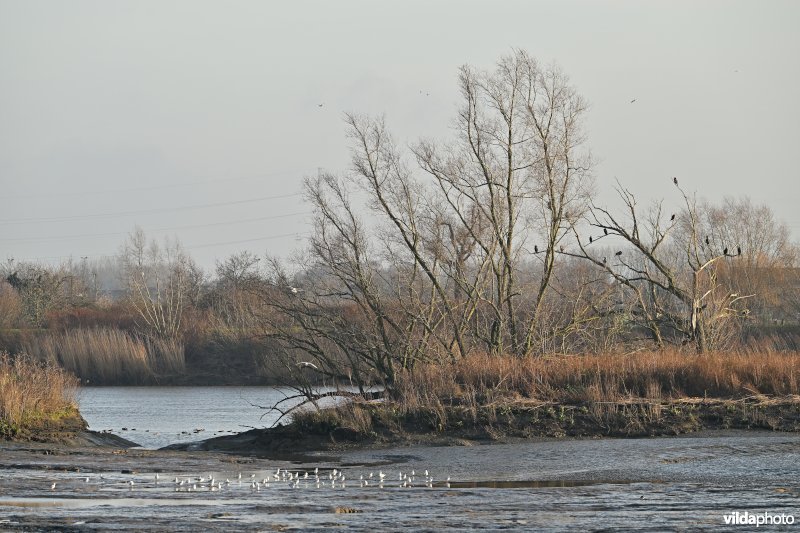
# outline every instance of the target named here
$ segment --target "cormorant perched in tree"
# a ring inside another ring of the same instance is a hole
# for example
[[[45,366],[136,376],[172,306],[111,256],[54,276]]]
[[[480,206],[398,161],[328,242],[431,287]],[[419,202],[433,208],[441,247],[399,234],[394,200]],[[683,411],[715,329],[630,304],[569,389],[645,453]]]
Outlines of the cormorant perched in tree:
[[[591,244],[593,242],[593,238],[591,235],[589,238],[589,243]]]
[[[673,177],[673,183],[676,185],[678,185],[678,182],[677,177]]]
[[[615,254],[615,256],[620,256],[622,255],[622,251],[617,251]]]
[[[728,254],[728,248],[726,247],[725,249],[724,247],[723,254],[727,256]]]
[[[608,235],[608,231],[607,228],[604,228],[603,230],[605,235]]]
[[[741,247],[739,246],[737,246],[737,255],[741,255],[742,251],[741,253]]]
[[[706,235],[705,240],[706,245],[709,245],[710,243],[709,237],[707,236]]]
[[[539,252],[538,245],[535,245],[534,248],[535,253],[538,253]]]
[[[673,221],[675,220],[676,216],[675,214],[672,214],[670,220]]]

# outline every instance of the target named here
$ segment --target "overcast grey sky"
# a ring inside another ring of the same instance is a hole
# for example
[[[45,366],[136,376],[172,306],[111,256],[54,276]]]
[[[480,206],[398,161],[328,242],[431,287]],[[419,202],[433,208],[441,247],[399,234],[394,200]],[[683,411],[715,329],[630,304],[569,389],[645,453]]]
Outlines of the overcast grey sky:
[[[299,245],[308,228],[308,210],[299,197],[301,179],[319,169],[345,170],[349,159],[342,112],[383,113],[399,141],[447,135],[458,97],[457,68],[465,63],[486,69],[514,48],[523,48],[543,62],[557,61],[591,106],[587,120],[589,146],[599,162],[595,170],[600,202],[612,204],[615,178],[646,200],[660,197],[677,204],[671,176],[706,199],[745,195],[770,206],[800,237],[800,166],[796,160],[800,145],[800,2],[422,1],[64,1],[0,0],[0,259],[56,261],[114,254],[137,223],[152,237],[177,236],[204,268],[240,249],[283,255]]]

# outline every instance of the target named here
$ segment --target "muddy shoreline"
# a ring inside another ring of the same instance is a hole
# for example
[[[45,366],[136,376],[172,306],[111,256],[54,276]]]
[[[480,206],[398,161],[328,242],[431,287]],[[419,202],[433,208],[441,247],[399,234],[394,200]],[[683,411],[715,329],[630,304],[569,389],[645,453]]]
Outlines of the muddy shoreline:
[[[506,406],[502,409],[480,409],[450,408],[446,414],[447,426],[441,426],[442,414],[422,411],[409,415],[388,417],[387,412],[394,412],[391,404],[369,403],[362,406],[371,418],[369,432],[333,423],[327,419],[317,424],[291,424],[265,429],[255,429],[233,435],[221,436],[194,442],[169,445],[166,449],[178,451],[209,451],[270,457],[281,457],[287,454],[321,451],[326,452],[399,446],[456,446],[566,438],[594,439],[605,438],[638,438],[682,435],[714,430],[762,430],[793,433],[800,432],[800,396],[781,398],[754,397],[738,400],[690,398],[666,402],[638,401],[618,402],[599,405],[578,405],[520,404]]]
[[[367,404],[373,417],[370,434],[327,422],[314,426],[293,424],[149,450],[111,433],[89,431],[80,417],[68,422],[60,433],[54,426],[21,442],[0,441],[0,531],[232,531],[328,531],[332,528],[361,531],[576,530],[640,529],[718,531],[723,525],[723,515],[738,509],[800,514],[800,432],[800,398],[758,398],[733,401],[691,399],[663,404],[629,402],[601,406],[516,405],[502,410],[469,411],[458,407],[447,413],[448,426],[435,426],[441,420],[424,411],[406,417],[386,418],[387,404]]]
[[[274,458],[291,458],[312,452],[333,452],[358,449],[378,449],[396,446],[454,446],[570,438],[590,439],[607,438],[631,438],[671,436],[718,430],[763,430],[783,432],[800,432],[800,396],[778,398],[755,396],[738,400],[694,398],[657,402],[640,400],[588,405],[538,404],[524,402],[474,409],[452,406],[444,413],[421,410],[400,416],[392,403],[365,403],[358,406],[370,420],[369,429],[351,427],[335,418],[323,417],[316,422],[291,423],[271,428],[257,429],[190,442],[169,445],[162,449],[178,452],[216,452]],[[27,430],[12,441],[0,441],[0,450],[19,443],[48,443],[65,447],[91,447],[136,448],[138,444],[113,433],[90,431],[85,420],[79,414]]]

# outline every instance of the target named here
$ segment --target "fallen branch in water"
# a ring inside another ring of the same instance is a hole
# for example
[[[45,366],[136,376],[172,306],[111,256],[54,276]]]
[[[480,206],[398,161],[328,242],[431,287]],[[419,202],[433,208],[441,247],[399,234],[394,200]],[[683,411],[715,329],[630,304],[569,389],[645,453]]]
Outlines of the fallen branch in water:
[[[276,420],[270,427],[276,427],[280,423],[282,419],[296,410],[308,404],[313,404],[318,410],[320,408],[317,402],[325,398],[334,398],[338,397],[348,399],[352,401],[366,402],[378,400],[384,398],[384,391],[374,391],[361,393],[342,390],[331,391],[315,393],[305,392],[286,396],[282,399],[276,402],[271,406],[263,406],[247,401],[251,406],[266,410],[261,416],[262,418],[273,412],[278,412],[279,416]],[[287,408],[284,408],[280,406],[288,401],[302,399],[302,401]]]

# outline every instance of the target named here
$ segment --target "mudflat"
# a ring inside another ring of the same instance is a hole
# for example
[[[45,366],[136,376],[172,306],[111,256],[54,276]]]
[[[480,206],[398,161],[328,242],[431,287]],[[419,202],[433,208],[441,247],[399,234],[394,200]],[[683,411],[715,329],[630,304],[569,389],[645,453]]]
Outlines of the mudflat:
[[[322,531],[335,527],[356,530],[445,530],[508,529],[589,530],[630,527],[635,528],[719,530],[724,524],[724,514],[739,511],[779,513],[800,517],[800,434],[758,431],[712,431],[677,437],[626,439],[567,439],[515,440],[487,445],[465,440],[462,446],[403,446],[314,451],[276,457],[224,453],[203,451],[147,450],[110,445],[4,443],[0,448],[0,529],[14,531],[180,531],[248,529]]]

